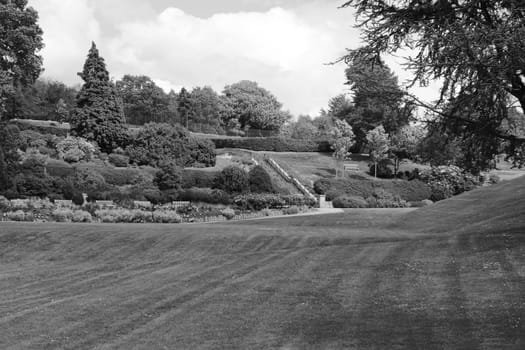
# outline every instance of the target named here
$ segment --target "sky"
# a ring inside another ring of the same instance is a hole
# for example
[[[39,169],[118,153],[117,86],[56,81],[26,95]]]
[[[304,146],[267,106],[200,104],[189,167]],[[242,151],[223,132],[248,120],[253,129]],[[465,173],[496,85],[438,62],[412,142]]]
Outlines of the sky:
[[[353,28],[354,14],[351,8],[338,9],[344,1],[334,0],[98,0],[29,0],[29,4],[39,12],[39,24],[43,28],[45,48],[40,52],[44,59],[44,78],[61,81],[69,85],[78,85],[81,81],[77,74],[81,70],[92,41],[96,44],[113,79],[117,80],[126,74],[148,76],[167,92],[172,89],[177,92],[183,87],[210,86],[220,93],[225,86],[243,80],[251,80],[273,93],[286,109],[296,116],[301,114],[318,115],[321,108],[327,108],[329,99],[341,93],[349,93],[345,80],[343,63],[329,64],[344,55],[346,49],[360,46],[359,30]],[[399,59],[389,58],[387,62],[403,82],[410,78],[410,74],[401,68]],[[435,88],[413,90],[425,100],[432,99]]]

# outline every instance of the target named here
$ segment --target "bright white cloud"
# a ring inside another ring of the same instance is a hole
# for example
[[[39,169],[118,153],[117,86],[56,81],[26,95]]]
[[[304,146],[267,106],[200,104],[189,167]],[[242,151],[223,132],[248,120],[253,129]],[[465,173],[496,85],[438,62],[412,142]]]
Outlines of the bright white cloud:
[[[125,74],[148,75],[166,90],[208,85],[220,92],[224,86],[244,79],[257,81],[260,85],[269,90],[294,114],[308,113],[314,115],[334,96],[345,91],[344,80],[344,65],[326,65],[344,54],[344,48],[358,46],[358,31],[351,28],[353,15],[350,9],[337,10],[337,2],[318,0],[299,2],[292,7],[275,7],[263,12],[245,12],[217,13],[207,18],[195,17],[176,8],[168,8],[157,14],[148,1],[128,0],[112,0],[109,7],[105,2],[94,0],[34,0],[31,4],[39,11],[46,47],[42,53],[44,57],[45,76],[73,84],[81,82],[75,73],[81,70],[92,39],[96,42],[112,76],[117,80]],[[403,81],[406,76],[402,68],[393,67]]]

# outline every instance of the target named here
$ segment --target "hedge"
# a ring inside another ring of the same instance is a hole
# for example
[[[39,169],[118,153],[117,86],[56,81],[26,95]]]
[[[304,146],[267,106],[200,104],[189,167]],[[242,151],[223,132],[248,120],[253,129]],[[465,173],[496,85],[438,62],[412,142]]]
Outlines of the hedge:
[[[200,188],[209,188],[213,187],[215,177],[221,172],[217,171],[202,170],[194,169],[184,169],[182,172],[182,179],[181,188],[191,188],[195,187]]]
[[[244,138],[211,138],[210,140],[214,143],[216,148],[237,148],[246,149],[254,151],[285,152],[331,152],[331,150],[329,142],[325,140],[303,140],[274,137],[246,137]]]
[[[326,195],[329,201],[341,195],[355,196],[365,198],[373,196],[379,190],[383,190],[392,194],[397,195],[402,199],[409,202],[426,200],[430,198],[431,194],[431,190],[429,186],[422,182],[417,180],[410,181],[402,180],[383,180],[379,181],[347,179],[319,179],[314,184],[314,189],[316,193]]]

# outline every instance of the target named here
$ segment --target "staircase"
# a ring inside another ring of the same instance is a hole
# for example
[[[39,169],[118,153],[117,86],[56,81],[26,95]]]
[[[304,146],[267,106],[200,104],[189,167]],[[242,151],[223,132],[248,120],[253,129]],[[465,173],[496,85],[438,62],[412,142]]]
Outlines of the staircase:
[[[294,177],[290,176],[273,158],[265,157],[265,163],[269,164],[271,168],[283,178],[287,182],[291,184],[298,190],[299,194],[301,194],[311,198],[317,200],[316,196],[309,191],[299,180]]]

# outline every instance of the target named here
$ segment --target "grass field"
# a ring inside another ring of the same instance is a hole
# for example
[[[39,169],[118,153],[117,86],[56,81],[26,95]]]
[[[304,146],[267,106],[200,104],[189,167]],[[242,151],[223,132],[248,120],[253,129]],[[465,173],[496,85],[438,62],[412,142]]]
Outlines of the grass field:
[[[525,177],[476,191],[418,210],[362,209],[324,216],[294,217],[209,225],[91,225],[0,223],[0,349],[416,349],[525,349]]]

